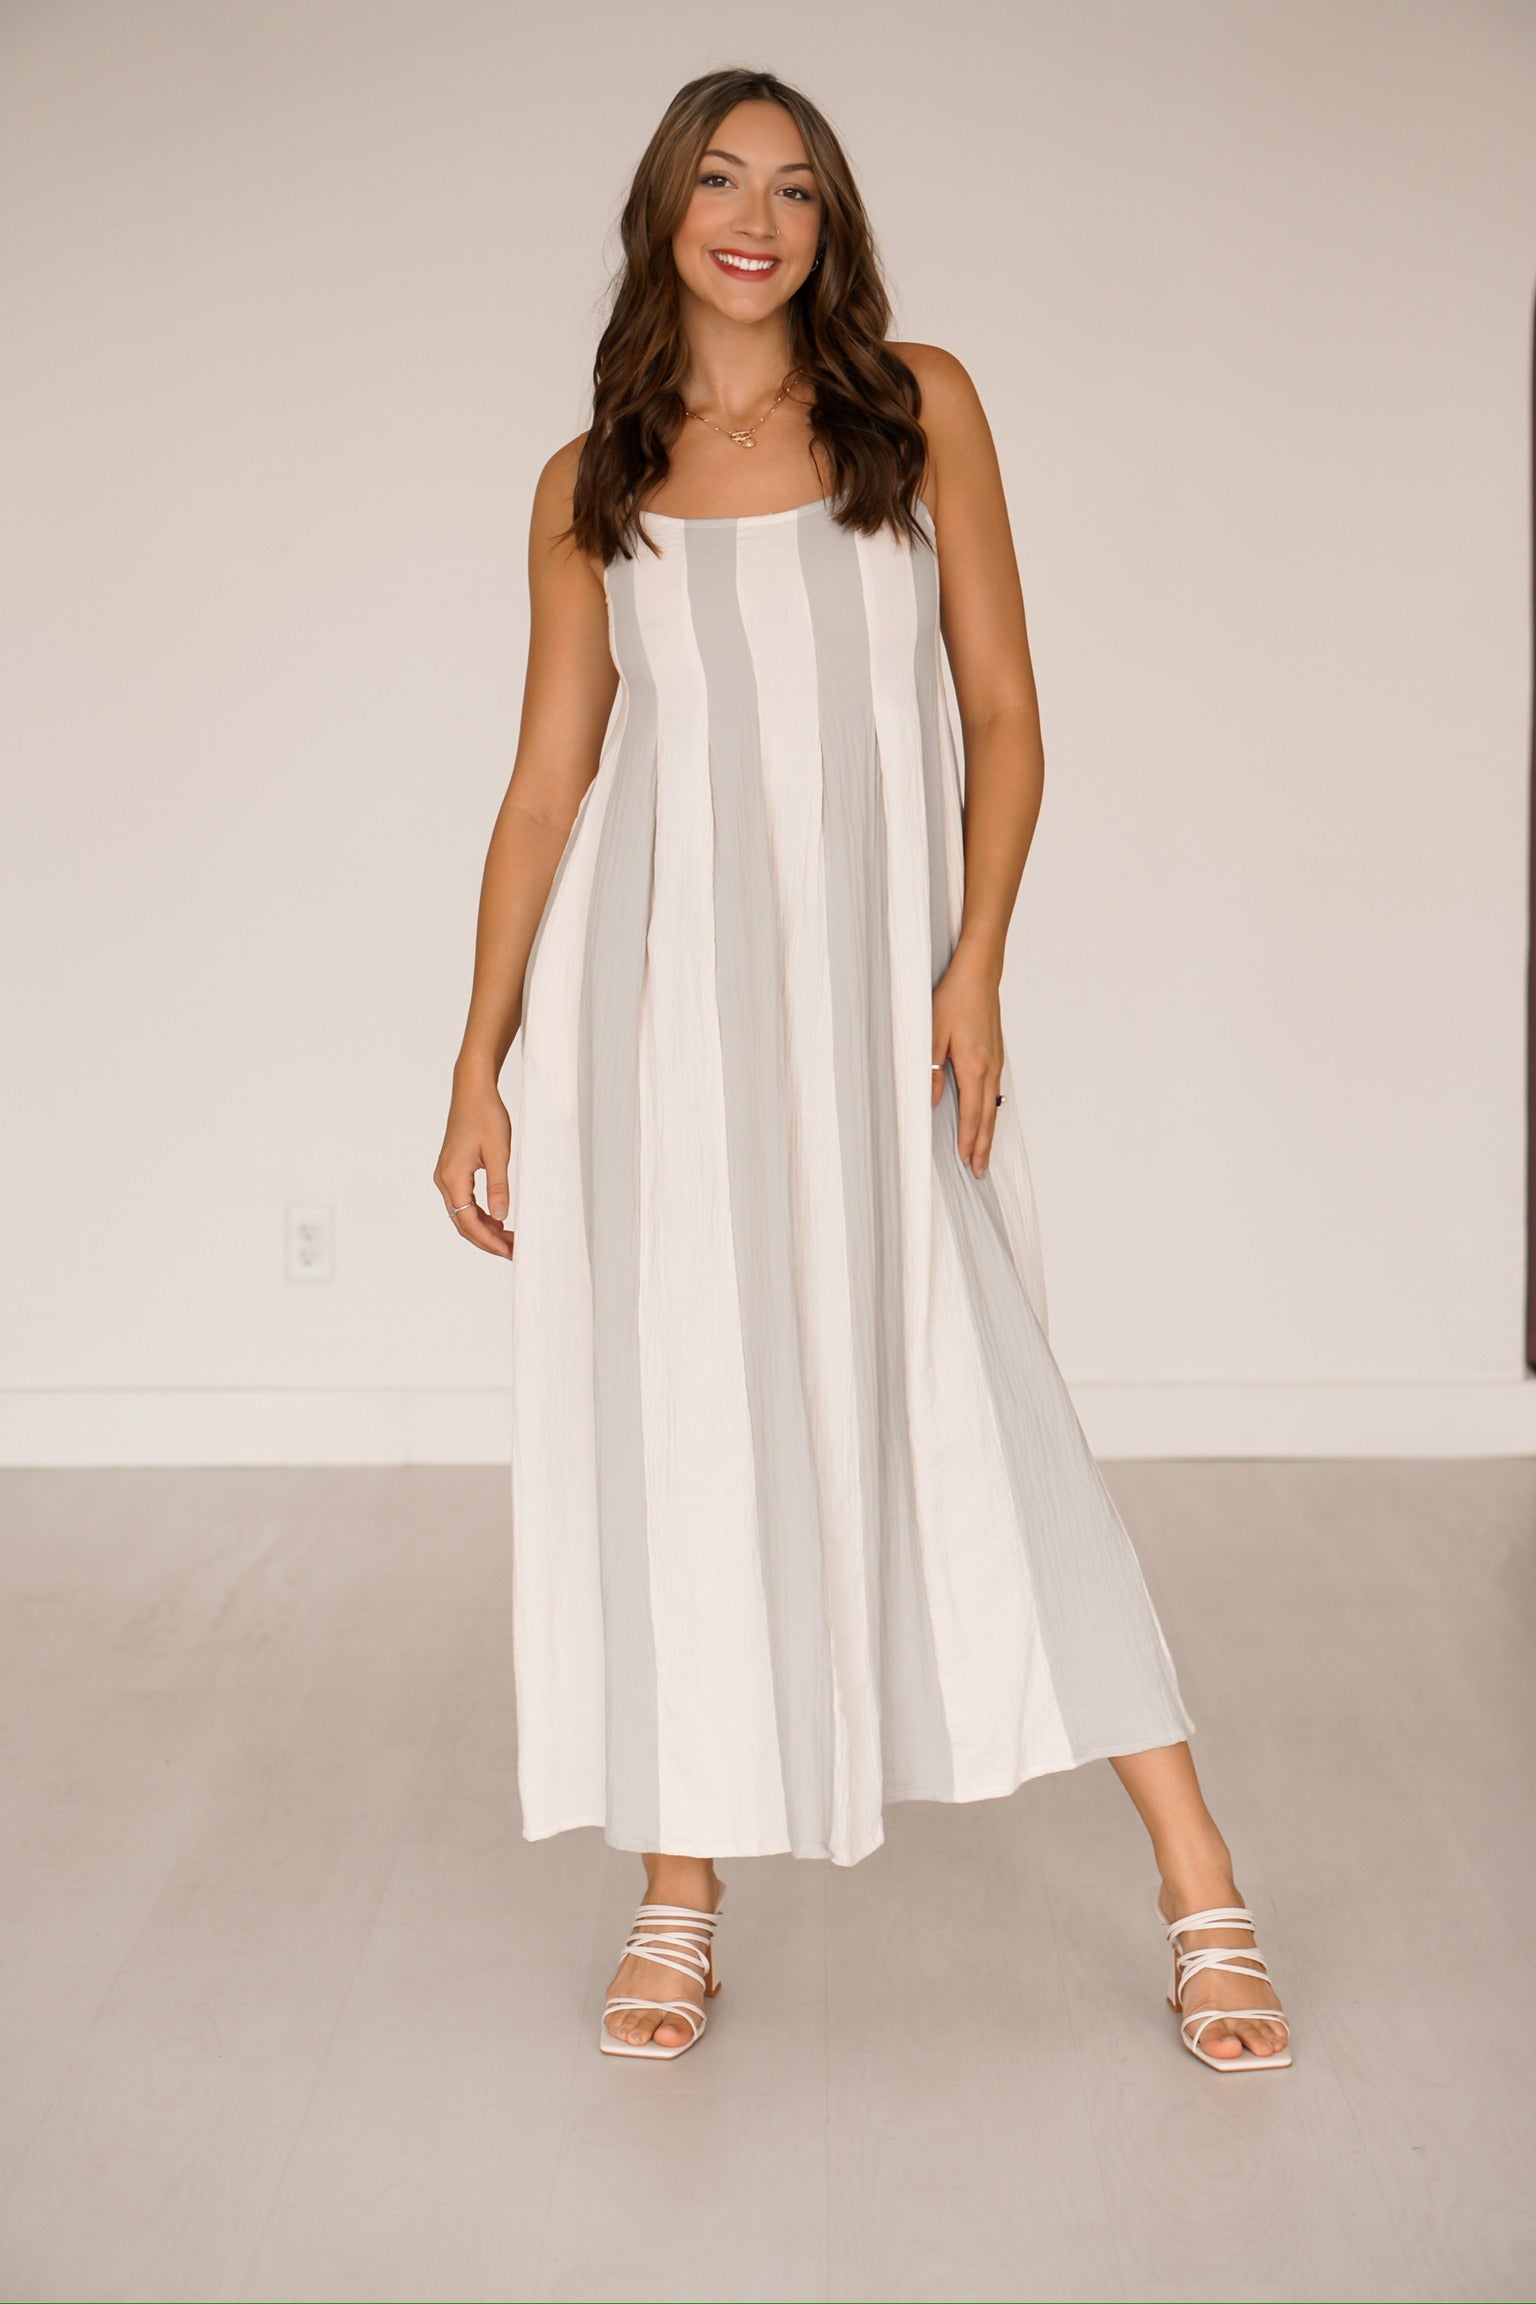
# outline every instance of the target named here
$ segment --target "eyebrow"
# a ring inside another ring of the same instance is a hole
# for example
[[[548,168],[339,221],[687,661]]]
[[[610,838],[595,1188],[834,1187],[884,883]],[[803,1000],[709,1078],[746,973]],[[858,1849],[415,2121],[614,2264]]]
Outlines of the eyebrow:
[[[701,157],[718,157],[723,158],[738,166],[749,165],[740,156],[724,151],[719,148],[708,148]],[[782,164],[776,173],[797,172],[815,173],[808,162],[804,162]]]

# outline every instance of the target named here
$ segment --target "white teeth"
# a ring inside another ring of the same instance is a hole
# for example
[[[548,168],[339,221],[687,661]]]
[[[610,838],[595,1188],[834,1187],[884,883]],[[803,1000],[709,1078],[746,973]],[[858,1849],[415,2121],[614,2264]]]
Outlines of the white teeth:
[[[749,259],[722,252],[715,251],[716,260],[730,268],[746,271],[759,272],[771,269],[776,259]]]

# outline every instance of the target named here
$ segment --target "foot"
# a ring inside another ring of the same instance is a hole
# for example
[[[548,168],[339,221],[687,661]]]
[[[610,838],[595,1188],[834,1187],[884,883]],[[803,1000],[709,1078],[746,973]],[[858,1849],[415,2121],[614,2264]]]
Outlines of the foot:
[[[635,1954],[625,1954],[604,1998],[615,1995],[689,2002],[703,2010],[705,1980]],[[707,1861],[676,1860],[653,1867],[649,1859],[645,1901],[714,1912],[724,1887]],[[685,2046],[696,2034],[684,2017],[644,2007],[613,2009],[605,2018],[606,2029],[616,2038],[636,2046],[654,2040],[658,2047]]]
[[[1221,1907],[1245,1907],[1228,1865],[1219,1863],[1163,1877],[1157,1903],[1167,1924],[1186,1913]],[[1212,2007],[1280,2007],[1279,1996],[1265,1977],[1207,1969],[1192,1978],[1184,1989],[1181,2013],[1185,2018]],[[1282,2015],[1272,2020],[1249,2017],[1209,2023],[1200,2033],[1200,2047],[1217,2059],[1235,2059],[1245,2046],[1253,2055],[1266,2056],[1285,2049],[1290,2028]],[[1244,1927],[1212,1927],[1181,1932],[1171,1949],[1190,1951],[1212,1944],[1252,1952],[1257,1936]]]

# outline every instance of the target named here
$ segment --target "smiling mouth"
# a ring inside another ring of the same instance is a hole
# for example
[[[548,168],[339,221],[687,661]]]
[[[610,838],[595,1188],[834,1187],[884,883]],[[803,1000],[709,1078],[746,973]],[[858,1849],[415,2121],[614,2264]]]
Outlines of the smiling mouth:
[[[712,249],[708,252],[721,270],[734,277],[754,279],[765,278],[779,266],[781,259],[753,257],[735,251]]]

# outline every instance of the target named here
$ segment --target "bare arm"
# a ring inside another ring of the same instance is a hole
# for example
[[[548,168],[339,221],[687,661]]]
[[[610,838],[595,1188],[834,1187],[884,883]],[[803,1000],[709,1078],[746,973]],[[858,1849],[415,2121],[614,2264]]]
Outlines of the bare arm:
[[[1040,810],[1044,775],[1043,745],[1021,585],[995,446],[974,385],[959,361],[933,346],[898,346],[919,380],[930,459],[926,493],[934,515],[940,562],[942,631],[959,707],[965,766],[965,902],[957,948],[935,992],[933,1061],[953,1066],[960,1102],[958,1149],[977,1175],[984,1173],[992,1141],[1003,1058],[1000,989],[1008,927]],[[942,1075],[933,1074],[935,1104],[942,1091]]]
[[[530,639],[518,743],[512,773],[492,831],[481,885],[471,997],[460,1051],[454,1065],[450,1114],[434,1178],[461,1234],[492,1253],[511,1256],[514,1237],[504,1229],[509,1208],[510,1122],[498,1089],[499,1074],[520,1024],[528,957],[581,799],[595,774],[618,680],[608,644],[606,603],[599,571],[574,545],[556,542],[568,522],[579,439],[560,451],[543,470],[535,493],[529,541]],[[486,1171],[488,1213],[472,1204],[475,1172]]]

